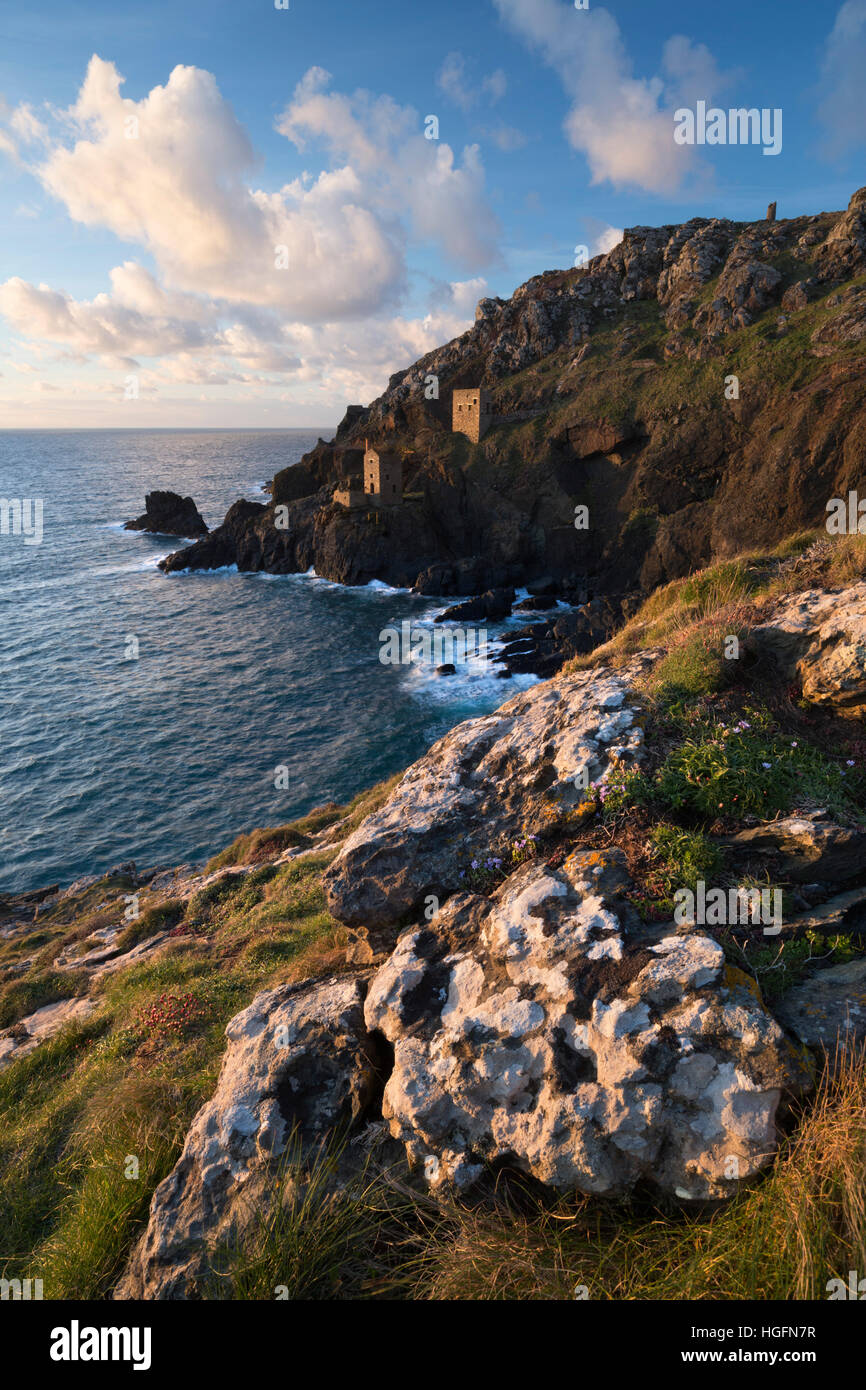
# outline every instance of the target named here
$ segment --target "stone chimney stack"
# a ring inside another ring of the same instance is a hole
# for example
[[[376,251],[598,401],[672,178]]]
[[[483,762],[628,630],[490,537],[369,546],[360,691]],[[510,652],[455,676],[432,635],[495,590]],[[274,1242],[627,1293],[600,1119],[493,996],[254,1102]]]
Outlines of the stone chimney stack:
[[[767,211],[766,220],[770,223],[774,223],[776,219],[776,212],[777,206],[776,202],[772,202],[768,207]]]

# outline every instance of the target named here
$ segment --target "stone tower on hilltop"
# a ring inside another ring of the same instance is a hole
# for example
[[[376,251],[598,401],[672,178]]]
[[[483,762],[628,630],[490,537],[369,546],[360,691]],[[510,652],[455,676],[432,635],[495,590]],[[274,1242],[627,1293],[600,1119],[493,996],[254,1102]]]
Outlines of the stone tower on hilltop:
[[[492,410],[489,393],[485,388],[475,387],[466,389],[454,390],[452,394],[452,431],[464,433],[473,443],[477,443],[492,422]]]

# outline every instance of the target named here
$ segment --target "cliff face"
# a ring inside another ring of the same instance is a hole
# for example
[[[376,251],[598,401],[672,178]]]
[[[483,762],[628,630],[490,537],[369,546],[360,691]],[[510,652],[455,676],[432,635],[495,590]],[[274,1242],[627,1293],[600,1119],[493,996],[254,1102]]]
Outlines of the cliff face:
[[[165,563],[168,569],[238,562],[241,568],[287,571],[309,568],[343,583],[380,579],[449,594],[551,574],[567,590],[587,585],[609,592],[649,588],[717,558],[824,522],[827,501],[857,487],[866,438],[866,415],[861,386],[866,338],[866,193],[865,188],[854,195],[846,212],[748,224],[698,217],[680,226],[630,228],[617,248],[583,268],[549,272],[529,280],[508,300],[482,299],[473,328],[392,378],[385,393],[363,411],[351,408],[333,439],[275,477],[271,507],[229,516],[229,525]],[[406,501],[401,508],[348,514],[330,502],[334,482],[358,472],[365,436],[404,455]],[[470,385],[487,386],[498,421],[476,446],[450,431],[451,391]],[[588,507],[588,525],[576,530],[575,507]],[[286,507],[279,530],[273,508]],[[439,399],[427,400],[434,377]]]

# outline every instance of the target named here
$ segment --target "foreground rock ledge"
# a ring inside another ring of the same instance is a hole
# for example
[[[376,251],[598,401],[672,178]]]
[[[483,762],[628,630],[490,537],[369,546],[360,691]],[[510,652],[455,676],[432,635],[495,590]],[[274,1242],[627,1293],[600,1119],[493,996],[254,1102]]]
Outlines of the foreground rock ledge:
[[[153,1194],[147,1228],[115,1293],[115,1298],[178,1299],[201,1296],[220,1246],[236,1242],[255,1229],[258,1213],[268,1211],[276,1196],[276,1173],[294,1128],[303,1153],[315,1151],[322,1139],[362,1117],[379,1100],[383,1078],[376,1040],[369,1037],[363,1022],[364,979],[344,975],[264,992],[226,1026],[228,1044],[215,1095],[195,1116],[178,1163]]]
[[[574,780],[582,768],[593,781],[614,765],[637,766],[642,750],[641,708],[632,686],[636,677],[653,659],[646,655],[615,674],[602,667],[537,686],[504,703],[494,714],[462,723],[437,742],[406,773],[383,806],[366,819],[348,839],[323,878],[331,913],[365,939],[373,953],[393,946],[401,922],[422,906],[428,893],[441,899],[462,887],[461,874],[474,857],[492,855],[503,842],[547,829],[558,808],[573,808],[583,797]]]
[[[385,1034],[394,1047],[395,1067],[384,1092],[383,1115],[432,1185],[469,1186],[480,1177],[484,1163],[507,1161],[561,1191],[619,1195],[645,1183],[671,1196],[692,1200],[724,1198],[771,1161],[777,1145],[776,1116],[781,1097],[808,1084],[797,1055],[749,989],[725,972],[722,948],[705,933],[642,927],[622,894],[629,882],[620,850],[575,852],[558,871],[526,864],[490,899],[468,893],[452,897],[430,925],[407,931],[370,986],[365,1008],[366,1025]]]

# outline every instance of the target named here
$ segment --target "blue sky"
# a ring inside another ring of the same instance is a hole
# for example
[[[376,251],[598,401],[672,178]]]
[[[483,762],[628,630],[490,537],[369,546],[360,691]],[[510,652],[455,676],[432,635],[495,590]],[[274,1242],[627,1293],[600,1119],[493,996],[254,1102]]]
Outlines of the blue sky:
[[[606,250],[625,226],[681,221],[693,215],[757,218],[775,198],[781,217],[842,207],[866,178],[866,0],[821,6],[796,0],[730,0],[724,5],[622,0],[581,10],[568,0],[376,0],[292,0],[285,11],[264,0],[113,4],[50,0],[30,10],[0,0],[0,427],[322,425],[336,423],[348,401],[367,401],[384,388],[389,374],[467,327],[482,294],[508,295],[531,274],[572,263],[577,245]],[[757,145],[677,146],[673,112],[698,103],[782,109],[782,151],[770,157]],[[427,117],[438,119],[438,140],[424,138]]]

